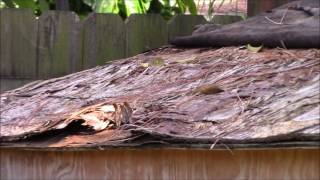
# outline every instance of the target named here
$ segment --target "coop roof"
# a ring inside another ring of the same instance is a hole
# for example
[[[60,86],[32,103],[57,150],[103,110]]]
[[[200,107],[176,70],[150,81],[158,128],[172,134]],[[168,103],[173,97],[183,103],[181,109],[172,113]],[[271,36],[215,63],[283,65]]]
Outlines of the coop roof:
[[[128,147],[173,147],[218,148],[281,147],[312,147],[319,146],[320,78],[320,50],[314,49],[299,50],[265,49],[261,52],[254,53],[241,46],[216,49],[186,49],[162,48],[148,52],[59,78],[33,82],[22,87],[1,94],[1,134],[0,138],[2,147],[52,148],[60,147],[85,148]]]

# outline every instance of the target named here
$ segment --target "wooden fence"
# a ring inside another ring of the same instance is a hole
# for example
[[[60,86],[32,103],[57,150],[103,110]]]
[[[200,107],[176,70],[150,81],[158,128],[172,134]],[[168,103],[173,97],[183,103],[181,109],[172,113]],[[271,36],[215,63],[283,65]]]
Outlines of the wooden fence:
[[[75,13],[66,11],[49,11],[36,18],[30,10],[4,9],[0,11],[0,28],[1,38],[0,55],[1,59],[0,63],[1,87],[2,91],[19,86],[27,82],[37,79],[46,79],[60,76],[103,64],[108,61],[132,56],[148,50],[160,47],[167,44],[169,37],[191,34],[194,25],[206,23],[204,16],[182,15],[177,15],[167,22],[160,15],[156,14],[140,15],[137,14],[131,15],[125,22],[116,14],[100,14],[94,13],[88,16],[85,20],[81,21]],[[214,20],[219,23],[225,24],[241,20],[240,16],[216,16]]]
[[[75,13],[66,11],[49,11],[36,18],[33,14],[31,10],[11,9],[2,9],[0,12],[0,50],[0,91],[11,89],[22,85],[36,79],[46,79],[60,76],[103,64],[108,61],[128,57],[167,44],[169,38],[176,36],[188,35],[192,32],[194,25],[206,23],[204,16],[182,15],[177,15],[167,22],[161,16],[156,14],[140,15],[136,14],[130,16],[125,22],[116,14],[100,14],[94,13],[88,16],[85,20],[81,21]],[[268,0],[268,2],[260,0],[248,0],[248,15],[252,16],[262,11],[267,10],[291,0]],[[240,16],[215,16],[214,22],[222,24],[226,24],[238,21],[242,19]]]

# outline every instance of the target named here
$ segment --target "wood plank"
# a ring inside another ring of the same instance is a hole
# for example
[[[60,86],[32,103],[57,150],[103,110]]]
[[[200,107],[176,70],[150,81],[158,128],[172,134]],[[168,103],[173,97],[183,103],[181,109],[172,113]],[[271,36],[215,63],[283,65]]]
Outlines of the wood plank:
[[[212,20],[213,23],[225,25],[226,24],[230,24],[236,22],[241,21],[243,20],[241,16],[229,15],[215,15]]]
[[[139,179],[200,179],[206,180],[217,179],[246,179],[251,180],[262,179],[301,180],[317,180],[320,175],[319,171],[320,163],[320,149],[278,149],[256,150],[197,150],[139,149],[120,149],[93,151],[39,151],[31,150],[22,151],[11,149],[0,149],[0,155],[1,159],[0,164],[1,165],[0,174],[1,179],[35,179],[132,179],[132,177]]]
[[[39,21],[39,76],[43,78],[49,78],[61,76],[81,69],[80,52],[75,53],[75,51],[79,51],[80,47],[80,33],[78,33],[77,28],[79,19],[76,14],[72,12],[62,11],[48,11],[40,16]]]
[[[83,64],[85,68],[88,68],[104,64],[107,62],[125,57],[125,29],[123,20],[119,16],[115,14],[103,14],[92,13],[88,17],[83,24],[83,59]]]
[[[2,77],[36,77],[36,61],[37,39],[38,24],[31,10],[11,9],[1,9],[0,31],[1,35],[0,41],[1,41],[0,55],[1,59],[0,64],[0,73]]]
[[[191,35],[196,25],[203,24],[207,23],[206,19],[201,15],[187,15],[177,14],[179,15],[175,15],[168,23],[168,33],[169,39],[170,39],[177,36],[182,36]]]
[[[158,48],[166,44],[167,44],[168,35],[167,24],[165,20],[158,14],[149,14],[145,15],[137,14],[133,14],[127,19],[126,23],[126,56],[129,57],[143,52],[152,49]]]

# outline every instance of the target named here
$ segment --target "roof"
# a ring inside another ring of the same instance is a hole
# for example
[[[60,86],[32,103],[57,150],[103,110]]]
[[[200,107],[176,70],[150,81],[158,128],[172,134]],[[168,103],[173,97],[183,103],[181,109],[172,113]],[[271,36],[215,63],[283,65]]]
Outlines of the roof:
[[[320,70],[320,49],[295,50],[277,49],[264,49],[263,52],[253,53],[242,47],[226,47],[221,49],[201,48],[187,49],[161,48],[104,65],[58,78],[34,82],[13,90],[1,93],[1,134],[0,139],[2,147],[19,147],[38,148],[71,147],[82,148],[159,146],[160,147],[197,147],[208,148],[231,147],[283,147],[298,146],[319,147],[320,120]]]

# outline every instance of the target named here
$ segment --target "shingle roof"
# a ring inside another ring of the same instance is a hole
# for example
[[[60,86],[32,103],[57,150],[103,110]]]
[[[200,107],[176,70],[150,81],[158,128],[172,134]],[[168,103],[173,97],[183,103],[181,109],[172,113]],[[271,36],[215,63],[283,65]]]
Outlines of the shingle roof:
[[[1,119],[0,134],[1,146],[44,147],[77,147],[130,146],[152,145],[169,147],[173,146],[214,148],[226,144],[230,147],[309,146],[319,146],[320,118],[320,65],[320,50],[316,49],[296,50],[274,49],[265,49],[259,53],[253,53],[242,47],[229,47],[217,49],[186,49],[162,48],[108,64],[58,78],[35,82],[1,94]]]

